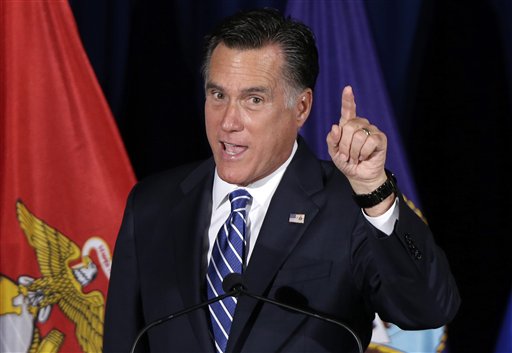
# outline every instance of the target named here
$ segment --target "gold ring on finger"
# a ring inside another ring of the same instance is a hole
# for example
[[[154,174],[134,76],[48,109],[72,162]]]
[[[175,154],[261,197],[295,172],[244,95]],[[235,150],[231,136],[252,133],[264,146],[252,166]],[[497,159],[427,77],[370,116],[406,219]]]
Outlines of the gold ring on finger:
[[[362,127],[361,130],[366,133],[367,136],[370,136],[371,134],[371,133],[368,128],[364,127]]]

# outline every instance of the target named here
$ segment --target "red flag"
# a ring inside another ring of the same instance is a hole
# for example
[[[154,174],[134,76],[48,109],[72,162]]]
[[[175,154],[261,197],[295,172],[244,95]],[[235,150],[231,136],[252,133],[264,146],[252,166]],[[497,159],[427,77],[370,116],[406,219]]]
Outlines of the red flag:
[[[0,351],[17,352],[42,349],[46,352],[101,352],[104,309],[111,257],[127,194],[135,182],[135,177],[114,120],[82,46],[68,1],[0,1],[0,295]]]

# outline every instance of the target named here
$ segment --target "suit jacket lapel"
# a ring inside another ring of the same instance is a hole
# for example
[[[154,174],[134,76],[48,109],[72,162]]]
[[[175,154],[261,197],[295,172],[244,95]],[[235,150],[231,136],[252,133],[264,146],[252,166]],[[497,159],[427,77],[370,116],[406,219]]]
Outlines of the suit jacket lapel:
[[[299,148],[288,168],[270,203],[268,210],[249,263],[243,276],[244,284],[251,293],[265,295],[270,287],[276,274],[290,253],[294,248],[318,212],[323,203],[323,197],[319,193],[323,188],[320,164],[303,143],[299,139]],[[243,333],[244,329],[250,331],[250,316],[258,302],[254,300],[248,300],[242,296],[238,301],[236,314],[231,328],[230,339],[228,343],[228,350],[243,343],[236,343],[237,339],[245,340]],[[289,218],[291,213],[305,214],[304,224],[290,222]]]
[[[206,258],[205,242],[211,213],[211,189],[213,181],[213,174],[214,166],[213,161],[209,160],[193,172],[181,185],[183,197],[175,207],[175,213],[172,218],[177,222],[169,226],[176,228],[175,234],[181,235],[173,238],[173,249],[177,262],[180,266],[177,277],[180,282],[176,284],[180,290],[185,309],[204,301],[204,270]],[[204,310],[199,309],[187,314],[189,320],[203,351],[209,351],[213,350],[210,334],[209,324]]]

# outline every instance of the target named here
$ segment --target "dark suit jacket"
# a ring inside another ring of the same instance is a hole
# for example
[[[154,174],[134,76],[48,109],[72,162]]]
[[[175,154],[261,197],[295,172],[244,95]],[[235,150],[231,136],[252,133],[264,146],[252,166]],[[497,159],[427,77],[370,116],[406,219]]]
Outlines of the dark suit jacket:
[[[368,223],[351,197],[352,190],[346,178],[331,162],[318,161],[299,137],[299,147],[272,199],[249,263],[243,275],[246,288],[251,292],[325,315],[348,324],[358,334],[365,348],[370,341],[375,311],[385,321],[392,322],[404,329],[422,329],[440,327],[453,319],[459,305],[459,295],[444,254],[436,245],[428,226],[399,198],[399,219],[391,236],[386,236]],[[104,352],[128,352],[140,328],[155,320],[206,300],[204,286],[206,266],[207,233],[211,212],[211,192],[215,162],[211,159],[197,165],[189,165],[140,181],[130,194],[115,249],[106,309]],[[242,352],[348,352],[357,351],[355,340],[349,332],[337,326],[246,297],[239,297],[227,351]],[[138,346],[142,351],[163,352],[214,352],[208,314],[205,307],[154,327],[145,335]],[[291,213],[305,214],[305,222],[301,224],[288,222]]]

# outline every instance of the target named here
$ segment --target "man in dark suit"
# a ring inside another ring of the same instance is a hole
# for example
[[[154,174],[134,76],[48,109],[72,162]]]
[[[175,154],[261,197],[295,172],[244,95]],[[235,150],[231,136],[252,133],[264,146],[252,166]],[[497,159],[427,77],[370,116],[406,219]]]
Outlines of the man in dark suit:
[[[439,327],[452,320],[459,306],[459,294],[444,254],[436,245],[428,227],[406,204],[391,173],[385,169],[387,142],[385,134],[367,120],[356,115],[354,95],[350,86],[342,91],[341,121],[333,126],[326,139],[332,161],[320,161],[314,156],[298,133],[310,113],[318,68],[317,51],[313,35],[307,27],[272,10],[258,10],[238,14],[227,19],[209,36],[204,67],[206,132],[214,157],[204,162],[180,167],[140,181],[130,193],[114,254],[105,321],[104,352],[128,351],[140,329],[161,317],[195,305],[222,293],[214,277],[224,278],[226,273],[240,271],[247,291],[348,324],[366,348],[370,340],[375,313],[405,329],[423,329]],[[169,352],[358,352],[357,341],[350,332],[336,325],[242,295],[236,300],[229,298],[217,303],[221,313],[212,304],[154,327],[143,336],[137,347],[140,351]],[[223,223],[231,214],[228,193],[242,189],[249,202],[238,210],[245,223],[241,228],[231,223],[223,227]],[[231,237],[231,255],[223,255],[217,233],[219,229],[236,228],[244,244],[240,253],[236,252]],[[227,263],[238,256],[240,269]],[[220,258],[226,266],[223,271],[215,262]]]

